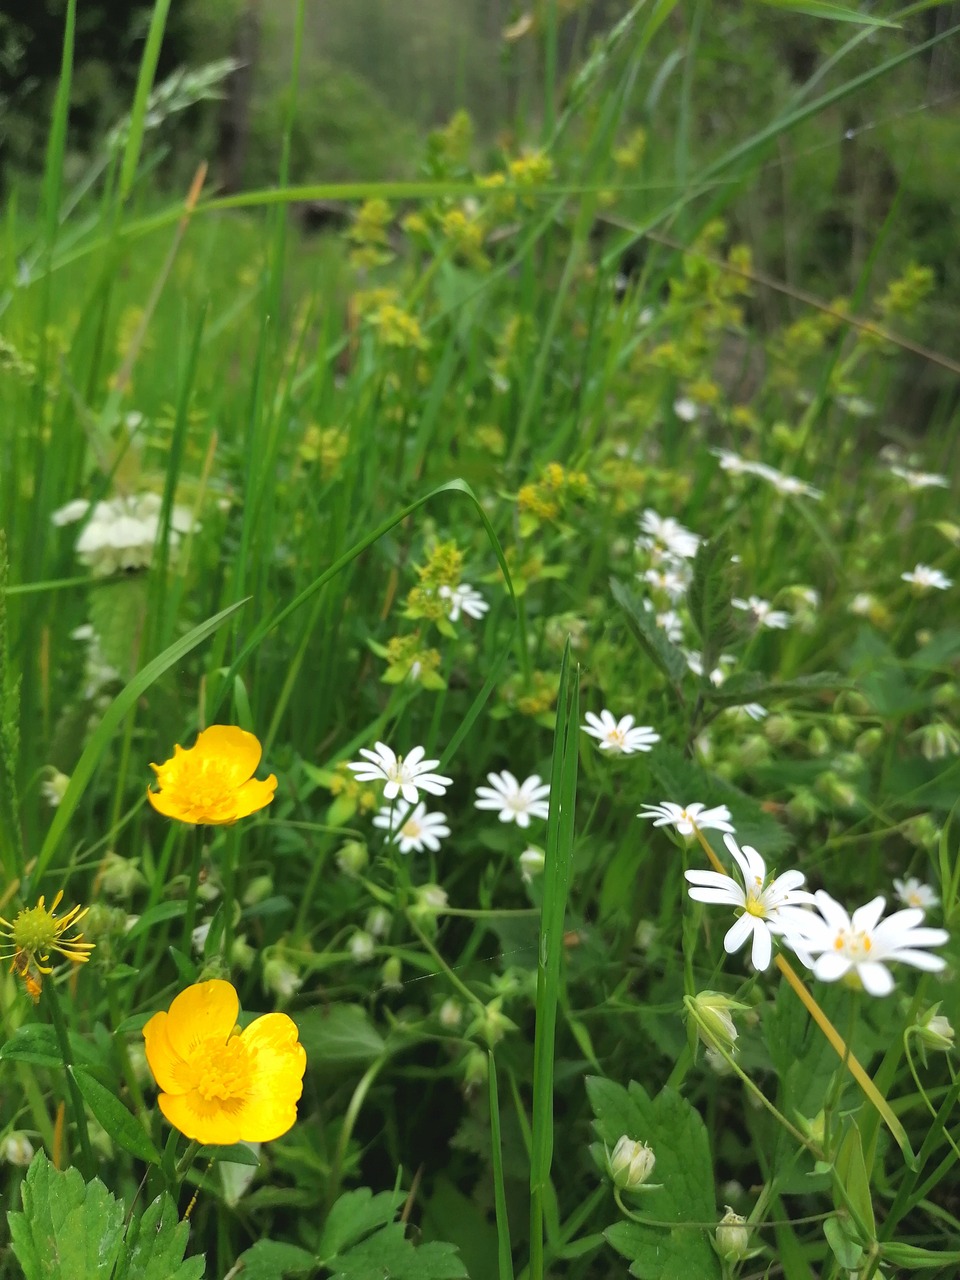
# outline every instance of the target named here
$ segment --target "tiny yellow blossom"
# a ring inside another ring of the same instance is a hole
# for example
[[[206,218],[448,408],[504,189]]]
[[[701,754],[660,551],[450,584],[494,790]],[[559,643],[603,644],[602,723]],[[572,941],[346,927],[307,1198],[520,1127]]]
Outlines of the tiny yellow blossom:
[[[273,800],[278,779],[272,774],[263,782],[253,777],[262,755],[261,745],[254,735],[234,726],[214,725],[200,733],[194,746],[188,750],[176,745],[174,756],[160,765],[152,764],[160,790],[147,789],[148,799],[155,810],[164,815],[193,825],[228,825],[263,808]]]
[[[11,958],[11,972],[15,972],[22,980],[28,993],[36,1002],[42,989],[42,976],[53,972],[49,962],[50,952],[55,951],[76,963],[85,963],[95,945],[84,941],[82,933],[75,933],[70,937],[63,937],[87,914],[88,908],[73,907],[58,919],[55,913],[63,897],[63,891],[59,891],[50,907],[45,906],[45,897],[41,895],[35,907],[22,909],[14,918],[12,923],[0,917],[0,931],[8,941],[0,946],[0,953],[4,959]]]

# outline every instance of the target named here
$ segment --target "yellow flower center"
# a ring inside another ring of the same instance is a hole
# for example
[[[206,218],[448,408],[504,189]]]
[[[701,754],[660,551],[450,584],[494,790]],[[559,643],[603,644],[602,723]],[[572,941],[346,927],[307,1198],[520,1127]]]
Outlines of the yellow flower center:
[[[184,815],[195,820],[225,818],[231,816],[235,808],[237,787],[234,772],[220,760],[208,758],[197,761],[191,761],[189,767],[179,769],[174,777],[165,783],[165,789],[176,792],[177,800],[183,806]]]
[[[618,728],[613,728],[607,733],[608,741],[612,744],[622,748],[624,746],[625,736],[623,732]]]
[[[422,831],[421,823],[416,819],[411,816],[404,824],[401,829],[401,834],[408,838],[415,839],[419,837]]]
[[[753,886],[746,890],[744,909],[746,913],[764,920],[767,916],[767,909],[762,900],[762,895],[765,884],[761,878],[755,876]]]
[[[33,908],[22,910],[13,921],[10,936],[17,949],[26,952],[46,953],[56,942],[59,930],[56,922],[50,912],[41,904]]]
[[[837,934],[834,944],[834,949],[839,952],[843,952],[849,959],[855,962],[868,959],[872,948],[872,940],[868,932],[861,932],[855,933],[841,929]]]
[[[196,1089],[206,1101],[226,1105],[242,1100],[249,1094],[253,1076],[253,1061],[250,1053],[239,1036],[232,1035],[225,1043],[215,1039],[208,1040],[199,1047],[194,1062],[196,1073]]]

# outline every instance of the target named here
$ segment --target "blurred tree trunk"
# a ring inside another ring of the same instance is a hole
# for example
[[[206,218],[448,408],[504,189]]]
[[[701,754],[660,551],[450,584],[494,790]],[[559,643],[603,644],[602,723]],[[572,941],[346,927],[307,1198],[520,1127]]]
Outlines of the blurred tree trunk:
[[[222,188],[228,192],[238,191],[242,185],[249,136],[251,105],[256,66],[260,49],[261,17],[260,11],[262,0],[247,0],[239,19],[231,53],[241,65],[228,81],[227,95],[221,112],[218,147]]]

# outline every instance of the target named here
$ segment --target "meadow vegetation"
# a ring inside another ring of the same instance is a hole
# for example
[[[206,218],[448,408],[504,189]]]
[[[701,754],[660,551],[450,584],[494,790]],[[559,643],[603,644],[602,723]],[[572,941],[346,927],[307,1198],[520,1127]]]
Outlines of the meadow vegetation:
[[[957,110],[921,105],[954,30],[918,6],[877,17],[831,4],[778,5],[752,22],[666,2],[602,7],[604,22],[573,31],[577,5],[536,5],[502,42],[532,71],[508,132],[459,109],[422,140],[404,120],[385,121],[379,151],[330,144],[330,98],[311,94],[308,5],[296,8],[290,67],[261,103],[253,189],[220,195],[188,128],[229,68],[197,68],[152,96],[168,5],[157,0],[128,111],[83,158],[71,157],[69,108],[76,6],[71,0],[41,179],[12,181],[0,237],[0,946],[0,1174],[6,1211],[0,1278],[454,1280],[711,1280],[958,1274],[956,1078],[960,626],[952,607],[960,564],[955,475],[960,405],[946,210],[954,173],[930,174],[921,156],[955,148]],[[778,24],[798,64],[739,75]],[[318,202],[343,225],[306,230],[302,211]]]

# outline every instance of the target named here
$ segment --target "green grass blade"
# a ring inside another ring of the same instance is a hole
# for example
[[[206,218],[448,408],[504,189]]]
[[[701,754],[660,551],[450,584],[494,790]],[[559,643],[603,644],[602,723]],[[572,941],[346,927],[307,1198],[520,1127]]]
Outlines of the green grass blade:
[[[495,1059],[492,1050],[489,1054],[489,1072],[488,1077],[491,1132],[492,1164],[494,1183],[495,1207],[498,1241],[499,1280],[514,1280],[514,1272],[503,1168],[498,1088]]]
[[[544,1280],[544,1207],[548,1194],[554,1142],[553,1115],[554,1057],[558,1007],[560,1002],[561,962],[564,944],[564,924],[571,874],[579,749],[579,668],[571,672],[569,638],[563,652],[558,699],[558,713],[552,760],[550,804],[546,838],[543,903],[540,922],[537,987],[530,1184],[531,1188],[531,1235],[530,1280]]]
[[[119,184],[119,199],[121,204],[126,202],[134,181],[142,149],[149,96],[152,88],[171,0],[156,0],[140,65],[126,144],[121,165]]]
[[[232,604],[193,629],[166,649],[137,673],[112,702],[88,742],[72,774],[70,783],[54,815],[28,883],[24,887],[25,895],[30,886],[40,881],[51,861],[70,820],[99,761],[127,715],[135,706],[139,698],[158,678],[184,658],[245,604],[245,600]]]

